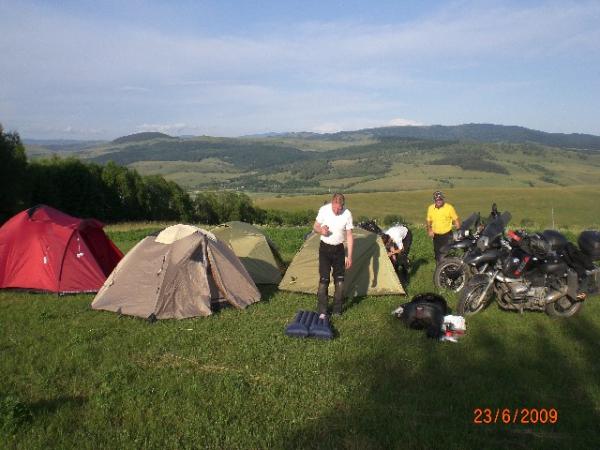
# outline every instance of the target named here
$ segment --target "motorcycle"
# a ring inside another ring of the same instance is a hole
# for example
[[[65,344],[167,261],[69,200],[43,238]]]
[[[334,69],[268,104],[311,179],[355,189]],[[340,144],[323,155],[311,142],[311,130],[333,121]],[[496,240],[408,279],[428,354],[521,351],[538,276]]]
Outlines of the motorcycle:
[[[550,316],[560,318],[570,317],[578,313],[582,307],[584,298],[579,295],[584,287],[583,281],[567,262],[565,257],[561,252],[567,247],[562,239],[553,239],[547,231],[542,234],[510,231],[508,234],[509,240],[500,237],[501,248],[497,249],[498,255],[486,272],[474,275],[461,293],[457,308],[458,313],[462,315],[471,315],[479,312],[489,305],[494,295],[499,306],[503,309],[523,312],[523,310],[543,311]],[[600,234],[589,239],[589,244],[580,248],[583,253],[600,260]],[[585,273],[586,291],[591,293],[598,289],[598,280],[600,280],[600,269],[596,268]],[[481,237],[477,245],[484,255],[492,239]]]
[[[454,233],[454,237],[453,242],[442,248],[442,251],[447,254],[436,266],[433,277],[434,286],[438,289],[444,289],[458,292],[463,289],[470,278],[474,275],[484,270],[488,267],[480,263],[474,264],[469,264],[464,261],[477,249],[476,245],[479,238],[485,230],[482,226],[480,215],[479,213],[473,213],[462,223],[460,229]],[[486,221],[488,225],[492,224],[497,218],[501,216],[497,209],[495,202],[489,217]],[[507,221],[504,226],[509,222]]]

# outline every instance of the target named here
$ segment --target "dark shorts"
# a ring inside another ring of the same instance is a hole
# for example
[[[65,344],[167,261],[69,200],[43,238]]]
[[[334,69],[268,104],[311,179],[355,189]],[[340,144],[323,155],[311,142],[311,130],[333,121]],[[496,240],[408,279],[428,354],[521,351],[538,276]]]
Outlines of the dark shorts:
[[[345,250],[343,244],[335,245],[329,245],[320,240],[319,253],[319,271],[320,281],[324,283],[328,283],[330,279],[330,274],[333,268],[333,273],[334,281],[343,281],[345,270]]]

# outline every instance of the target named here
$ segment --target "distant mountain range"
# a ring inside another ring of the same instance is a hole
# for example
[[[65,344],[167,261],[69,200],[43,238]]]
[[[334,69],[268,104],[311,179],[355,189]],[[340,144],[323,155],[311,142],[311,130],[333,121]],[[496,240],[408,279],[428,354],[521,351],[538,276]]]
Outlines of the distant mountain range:
[[[409,126],[376,128],[325,134],[305,132],[291,133],[269,133],[265,135],[230,138],[202,136],[172,136],[156,132],[135,133],[110,141],[61,141],[24,140],[30,158],[44,157],[53,154],[76,157],[91,162],[102,164],[112,161],[117,164],[134,168],[144,175],[160,174],[190,190],[217,189],[237,189],[250,192],[317,193],[337,189],[347,192],[387,191],[471,186],[511,186],[522,187],[545,186],[596,185],[600,183],[600,136],[581,134],[546,133],[521,127],[482,124],[468,124],[456,126]]]
[[[156,139],[178,139],[164,133],[158,132],[141,132],[117,138],[110,143],[115,144],[122,144],[138,142],[146,141]]]
[[[45,149],[51,152],[77,152],[104,144],[107,141],[97,140],[80,140],[58,139],[30,139],[24,138],[22,141],[26,147],[37,147]]]
[[[453,126],[434,125],[430,126],[400,126],[371,128],[352,131],[343,131],[334,133],[290,132],[277,133],[273,132],[242,136],[237,139],[294,139],[328,141],[354,141],[366,139],[409,138],[424,140],[445,140],[458,141],[522,143],[536,143],[553,147],[592,150],[600,150],[600,136],[577,133],[550,133],[517,126],[510,126],[491,124],[465,124]],[[26,145],[42,147],[52,151],[77,151],[107,144],[108,141],[92,140],[94,141],[58,139],[52,140],[26,139],[22,139]],[[174,137],[164,133],[156,132],[143,132],[120,137],[110,142],[115,145],[142,142],[156,139],[185,140],[194,139],[194,136],[187,135]]]
[[[451,140],[485,142],[536,143],[553,147],[596,150],[600,150],[600,136],[575,133],[570,134],[558,133],[549,133],[518,126],[509,126],[490,124],[465,124],[454,126],[444,126],[440,125],[426,126],[399,126],[374,128],[325,134],[310,133],[306,132],[277,134],[276,138],[295,138],[325,140],[339,140],[346,141],[367,138],[381,139],[386,138],[411,138],[427,140]]]

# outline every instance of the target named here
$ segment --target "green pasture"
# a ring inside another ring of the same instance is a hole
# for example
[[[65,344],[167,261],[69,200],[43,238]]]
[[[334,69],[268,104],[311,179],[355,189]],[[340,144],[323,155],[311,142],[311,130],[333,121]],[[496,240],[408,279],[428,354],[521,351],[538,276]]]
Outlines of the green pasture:
[[[578,230],[589,228],[600,229],[600,203],[595,200],[597,188],[593,186],[572,186],[566,187],[531,188],[465,188],[443,189],[448,201],[454,205],[459,215],[463,218],[478,210],[483,215],[488,215],[493,202],[497,203],[499,211],[509,210],[513,217],[511,225],[538,229],[551,228],[554,224],[554,228]],[[382,219],[387,215],[398,215],[410,223],[424,226],[427,206],[431,203],[432,190],[419,190],[415,191],[364,193],[347,193],[346,204],[351,210],[355,219],[365,217]],[[331,194],[324,195],[278,196],[257,196],[254,200],[256,205],[262,208],[289,211],[305,211],[309,209],[317,210],[325,202],[330,200]]]
[[[600,418],[600,363],[597,356],[600,339],[600,297],[589,298],[580,315],[560,322],[540,313],[517,314],[501,311],[494,305],[467,321],[467,335],[457,344],[437,342],[426,338],[424,332],[407,329],[389,313],[407,298],[393,296],[348,299],[344,316],[332,320],[337,337],[331,342],[286,338],[282,330],[299,309],[312,309],[316,305],[313,296],[281,292],[271,287],[262,287],[263,301],[243,311],[226,309],[210,317],[154,322],[89,309],[93,295],[59,296],[0,291],[0,448],[350,448],[355,449],[386,448],[596,448]],[[553,408],[559,412],[556,423],[473,424],[477,408],[504,409]],[[416,230],[412,254],[413,266],[408,294],[432,290],[432,245],[422,229]],[[145,235],[163,227],[160,223],[108,226],[108,233],[125,252]],[[265,229],[289,261],[300,246],[307,227]],[[350,196],[349,206],[367,208],[366,198]],[[455,307],[457,298],[446,294],[450,307]],[[372,200],[373,209],[383,207]]]
[[[74,152],[58,153],[89,159],[100,158],[104,162],[111,158],[124,164],[144,175],[158,174],[190,190],[228,187],[244,190],[283,192],[321,193],[331,189],[349,192],[379,192],[444,188],[536,188],[593,185],[598,186],[598,171],[600,167],[600,152],[572,150],[525,143],[515,144],[461,141],[452,143],[436,141],[379,140],[365,135],[358,135],[349,140],[321,140],[299,135],[295,137],[232,139],[201,137],[192,140],[178,141],[167,139],[103,145]],[[34,146],[29,149],[30,155],[38,157],[43,150]],[[240,153],[230,153],[233,148],[238,148]],[[289,149],[302,150],[289,153]]]

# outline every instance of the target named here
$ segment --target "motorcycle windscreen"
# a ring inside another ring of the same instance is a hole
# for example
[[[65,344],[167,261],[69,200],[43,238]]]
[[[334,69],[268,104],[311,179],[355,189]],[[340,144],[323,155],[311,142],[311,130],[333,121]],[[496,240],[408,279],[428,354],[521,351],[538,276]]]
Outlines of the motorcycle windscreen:
[[[468,218],[463,221],[459,230],[464,236],[464,231],[469,230],[470,230],[476,227],[476,226],[480,220],[480,214],[478,213],[472,213]]]
[[[509,212],[504,212],[499,216],[493,219],[485,228],[482,233],[482,236],[488,237],[489,241],[492,242],[503,234],[505,228],[510,221],[512,217]]]

